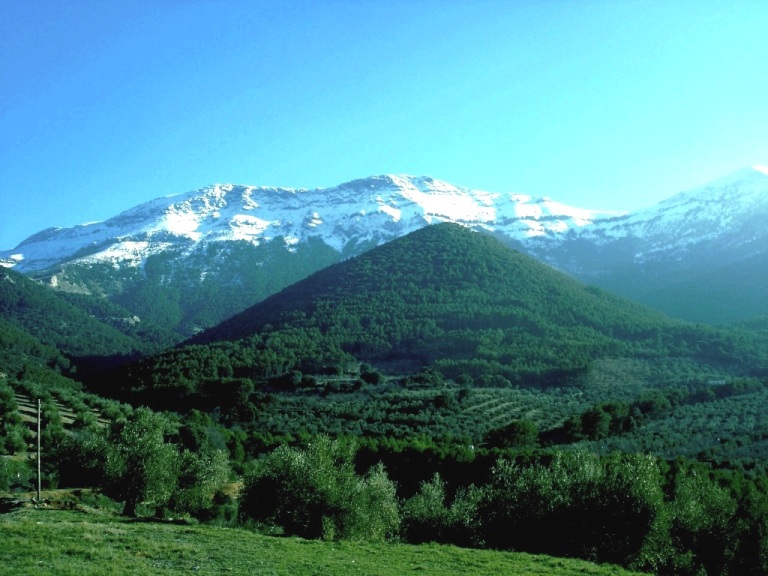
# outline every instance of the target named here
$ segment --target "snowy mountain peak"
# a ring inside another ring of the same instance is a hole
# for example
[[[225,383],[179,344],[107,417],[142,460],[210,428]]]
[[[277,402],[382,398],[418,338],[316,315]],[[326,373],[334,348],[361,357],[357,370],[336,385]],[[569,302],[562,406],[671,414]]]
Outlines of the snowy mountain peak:
[[[330,188],[313,190],[216,184],[197,190],[156,199],[127,210],[106,221],[62,229],[52,228],[29,237],[14,250],[0,252],[0,259],[22,271],[41,270],[68,260],[107,261],[120,265],[139,266],[148,255],[184,245],[189,250],[201,243],[232,241],[245,241],[255,245],[281,238],[289,250],[309,238],[319,239],[340,253],[349,245],[379,244],[408,233],[429,223],[449,221],[497,232],[522,241],[530,237],[553,236],[588,225],[601,214],[595,211],[574,208],[547,198],[534,198],[522,194],[490,192],[460,187],[425,176],[386,174],[352,181]]]
[[[741,170],[696,189],[682,192],[650,208],[626,215],[575,208],[546,197],[535,197],[513,192],[492,192],[456,186],[430,177],[399,174],[383,174],[355,180],[331,188],[299,189],[219,184],[146,202],[103,222],[84,224],[70,228],[48,228],[26,239],[16,249],[0,252],[0,264],[26,272],[41,270],[69,261],[106,262],[116,266],[141,266],[148,256],[170,250],[182,255],[214,242],[245,242],[257,246],[277,240],[290,252],[311,239],[318,240],[346,256],[406,234],[427,224],[448,221],[496,233],[529,248],[532,252],[549,251],[564,241],[577,237],[602,245],[624,238],[642,239],[634,259],[639,262],[665,254],[684,255],[690,245],[726,235],[730,229],[752,226],[751,238],[761,233],[755,223],[768,217],[768,168],[757,167]]]
[[[103,222],[88,223],[69,228],[49,228],[27,238],[16,249],[0,252],[0,265],[32,273],[59,289],[88,293],[133,302],[142,315],[156,313],[145,294],[163,293],[179,303],[178,332],[187,335],[204,326],[209,326],[321,268],[432,223],[449,221],[488,231],[517,248],[583,280],[657,305],[662,290],[676,291],[675,285],[687,278],[683,297],[676,295],[670,312],[719,321],[768,311],[763,294],[768,247],[768,167],[754,166],[676,195],[652,207],[625,215],[570,207],[550,197],[536,197],[514,192],[494,192],[462,187],[425,176],[386,174],[355,180],[330,188],[298,189],[220,184],[157,199],[134,207]],[[734,290],[746,286],[756,293],[730,312],[714,310],[707,299],[708,290],[718,290],[735,302]],[[216,311],[206,305],[216,300]]]
[[[719,239],[730,242],[750,242],[763,233],[756,228],[768,217],[768,175],[752,167],[735,172],[699,187],[679,193],[653,206],[622,217],[597,222],[585,230],[585,236],[599,243],[605,243],[620,238],[633,238],[643,240],[635,256],[635,261],[642,262],[650,259],[667,258],[683,259],[692,246]]]

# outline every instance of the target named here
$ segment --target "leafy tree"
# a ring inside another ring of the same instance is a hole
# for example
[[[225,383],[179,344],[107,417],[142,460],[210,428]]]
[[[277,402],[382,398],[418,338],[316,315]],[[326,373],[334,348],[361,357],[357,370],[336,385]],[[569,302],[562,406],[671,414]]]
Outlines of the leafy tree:
[[[104,438],[98,436],[89,430],[81,430],[67,436],[58,444],[54,453],[47,460],[52,463],[58,475],[60,487],[96,487],[104,485],[105,473],[104,461],[105,447]]]
[[[524,466],[502,459],[495,465],[490,483],[486,486],[480,506],[484,537],[490,546],[495,547],[564,556],[577,556],[599,561],[630,563],[641,557],[656,536],[663,503],[660,472],[654,459],[645,456],[617,455],[604,460],[596,455],[583,452],[565,453],[557,452],[549,464],[540,463]]]
[[[732,566],[733,573],[748,576],[756,576],[768,573],[768,495],[759,492],[751,485],[747,490],[745,495],[740,499],[738,508],[734,517],[734,522],[732,539],[736,544],[736,548],[733,558]]]
[[[521,448],[532,448],[538,446],[538,437],[539,433],[538,428],[535,423],[529,420],[514,420],[514,421],[500,429],[491,430],[485,438],[486,443],[491,447],[496,448],[508,448],[512,447]]]
[[[0,458],[0,492],[17,491],[28,491],[32,489],[34,478],[34,474],[27,461],[18,459]]]
[[[383,383],[385,379],[383,374],[375,369],[367,363],[363,363],[360,368],[360,377],[365,383],[373,385],[379,385]]]
[[[12,389],[5,381],[0,380],[0,452],[10,454],[22,451],[26,448],[27,442],[26,443],[27,430],[24,426],[18,411],[18,406]]]
[[[353,462],[354,448],[325,436],[318,436],[304,449],[281,446],[258,462],[254,471],[245,478],[240,510],[241,518],[278,526],[288,533],[308,538],[381,540],[394,536],[399,526],[399,514],[394,485],[388,480],[382,466],[372,468],[366,477],[360,477],[355,471]]]
[[[215,496],[229,479],[231,472],[227,455],[222,450],[206,450],[201,453],[196,453],[189,450],[184,450],[181,455],[177,485],[169,500],[169,507],[178,512],[188,512],[196,516],[205,515],[213,508]]]
[[[608,436],[610,430],[612,418],[610,414],[599,407],[594,407],[585,411],[581,418],[581,431],[589,440],[597,440]]]
[[[676,478],[674,500],[671,506],[671,539],[678,551],[673,558],[670,572],[682,574],[697,574],[703,571],[710,574],[728,573],[727,567],[733,560],[736,543],[733,539],[735,534],[731,524],[738,505],[727,490],[719,486],[700,468],[694,467],[684,471]]]
[[[126,421],[115,423],[109,429],[104,444],[106,454],[104,492],[111,497],[125,502],[123,515],[135,517],[137,505],[142,502],[151,503],[158,507],[163,506],[171,496],[175,488],[179,472],[180,457],[176,446],[165,441],[164,434],[165,418],[145,408],[138,408]]]
[[[473,487],[458,490],[451,504],[449,504],[445,483],[437,472],[430,481],[422,483],[417,494],[405,501],[403,508],[402,530],[404,539],[410,543],[437,542],[468,546],[481,544],[479,533],[480,520],[477,509],[480,492]]]
[[[207,447],[209,443],[209,428],[213,425],[210,416],[194,408],[183,417],[178,433],[181,446],[194,452],[200,451]]]

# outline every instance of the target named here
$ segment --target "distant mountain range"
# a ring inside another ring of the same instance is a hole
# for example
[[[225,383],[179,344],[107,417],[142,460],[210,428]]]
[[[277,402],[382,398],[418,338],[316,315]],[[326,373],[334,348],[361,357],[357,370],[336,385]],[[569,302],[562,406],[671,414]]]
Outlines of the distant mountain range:
[[[449,221],[495,231],[507,237],[521,240],[542,235],[557,236],[590,223],[600,215],[596,212],[569,207],[546,198],[535,199],[521,194],[492,193],[458,187],[430,178],[393,175],[384,175],[354,181],[329,189],[304,190],[227,185],[215,185],[188,193],[157,199],[124,212],[106,221],[62,229],[48,229],[33,235],[13,250],[0,252],[0,257],[21,272],[35,272],[74,261],[82,264],[108,262],[117,266],[140,266],[152,255],[181,247],[188,254],[207,244],[243,241],[258,247],[279,238],[287,250],[293,251],[311,239],[318,240],[342,255],[358,253],[369,247],[387,242],[431,223]]]
[[[527,246],[531,254],[583,280],[660,309],[671,315],[698,322],[723,323],[768,314],[768,300],[764,296],[768,278],[768,229],[764,224],[768,215],[768,168],[756,167],[739,171],[699,188],[678,194],[650,208],[620,217],[599,220],[575,233],[566,233],[560,242],[529,242]]]
[[[768,279],[768,229],[763,224],[768,218],[768,169],[758,167],[741,171],[638,212],[620,215],[570,207],[547,198],[534,198],[520,194],[488,192],[459,187],[430,178],[395,175],[376,176],[325,189],[306,190],[220,185],[145,203],[105,221],[62,229],[48,229],[31,236],[14,249],[0,252],[0,263],[66,292],[101,296],[144,321],[176,331],[180,339],[215,324],[318,270],[433,223],[452,222],[489,233],[513,247],[579,279],[658,308],[674,316],[702,322],[728,322],[768,314],[764,288]]]

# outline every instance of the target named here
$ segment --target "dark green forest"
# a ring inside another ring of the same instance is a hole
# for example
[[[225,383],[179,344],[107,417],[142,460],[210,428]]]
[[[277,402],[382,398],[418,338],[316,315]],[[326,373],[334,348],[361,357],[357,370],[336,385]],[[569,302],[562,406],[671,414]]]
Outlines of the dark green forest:
[[[663,574],[763,574],[768,568],[768,419],[760,412],[768,393],[768,333],[764,318],[727,327],[686,323],[576,281],[483,235],[455,225],[434,225],[316,273],[182,343],[173,334],[180,324],[205,325],[205,305],[226,306],[212,284],[199,293],[197,319],[179,317],[178,302],[191,296],[169,290],[164,299],[153,294],[151,319],[132,322],[130,299],[149,296],[127,293],[122,304],[79,294],[62,295],[2,269],[0,317],[0,449],[0,490],[28,489],[33,467],[23,457],[33,439],[28,405],[38,397],[44,401],[45,486],[95,487],[129,515],[183,514],[206,522],[243,524],[259,530],[313,538],[430,541],[585,558]],[[173,261],[151,262],[146,274],[164,274]],[[237,499],[226,486],[243,485]]]
[[[140,341],[125,334],[108,323],[99,319],[92,314],[56,295],[49,289],[20,274],[0,267],[0,318],[31,335],[45,345],[54,346],[60,349],[62,353],[72,356],[107,355],[132,352],[142,348]]]

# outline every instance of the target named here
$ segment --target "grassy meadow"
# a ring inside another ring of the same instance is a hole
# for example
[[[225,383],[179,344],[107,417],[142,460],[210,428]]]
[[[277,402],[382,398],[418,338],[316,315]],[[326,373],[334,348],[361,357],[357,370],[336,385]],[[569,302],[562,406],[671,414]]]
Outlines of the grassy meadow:
[[[632,573],[616,567],[595,565],[585,561],[515,553],[465,549],[442,545],[375,544],[358,542],[327,542],[295,538],[266,536],[249,530],[169,521],[128,520],[103,509],[79,506],[75,510],[20,508],[0,516],[0,574],[18,575],[53,574],[62,576],[109,575],[243,574],[254,575],[341,575],[356,574],[398,576],[409,574],[456,575],[516,574],[557,576],[584,575],[628,575]]]

